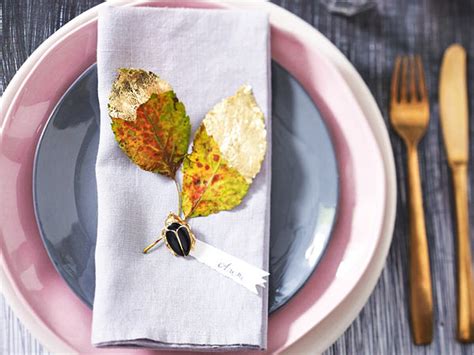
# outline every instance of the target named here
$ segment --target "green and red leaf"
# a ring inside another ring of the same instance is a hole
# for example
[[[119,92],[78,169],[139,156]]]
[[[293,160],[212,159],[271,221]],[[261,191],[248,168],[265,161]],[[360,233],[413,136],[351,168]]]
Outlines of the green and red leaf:
[[[112,129],[121,148],[130,159],[142,169],[162,174],[169,177],[174,178],[187,152],[190,137],[191,125],[183,104],[177,98],[173,90],[164,92],[152,94],[148,101],[139,105],[136,111],[136,119],[132,121],[112,117]]]
[[[250,185],[242,175],[234,168],[230,167],[228,163],[222,155],[220,150],[216,142],[213,137],[208,135],[204,124],[202,124],[196,134],[194,141],[192,153],[185,158],[183,166],[183,192],[182,190],[183,211],[185,218],[204,216],[226,210],[230,210],[241,203],[248,190]]]

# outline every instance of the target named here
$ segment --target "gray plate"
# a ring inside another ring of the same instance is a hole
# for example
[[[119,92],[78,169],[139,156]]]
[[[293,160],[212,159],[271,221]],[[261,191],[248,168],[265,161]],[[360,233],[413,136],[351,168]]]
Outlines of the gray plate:
[[[311,276],[323,254],[329,240],[336,216],[338,200],[338,179],[336,158],[329,134],[315,105],[298,82],[284,69],[273,61],[272,68],[272,113],[272,163],[270,277],[269,311],[273,312],[289,301],[300,289]],[[60,100],[44,130],[37,148],[34,165],[33,184],[33,194],[36,217],[40,232],[49,255],[57,270],[71,288],[88,306],[92,308],[95,285],[95,271],[94,256],[97,221],[97,197],[95,173],[95,164],[99,135],[99,107],[97,95],[97,73],[95,64],[81,75]]]

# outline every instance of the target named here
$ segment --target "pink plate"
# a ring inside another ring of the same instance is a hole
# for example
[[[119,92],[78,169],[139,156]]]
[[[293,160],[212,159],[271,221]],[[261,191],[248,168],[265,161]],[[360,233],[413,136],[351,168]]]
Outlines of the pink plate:
[[[341,184],[341,195],[339,215],[327,252],[311,279],[289,304],[269,317],[268,353],[280,351],[296,341],[327,316],[345,299],[363,275],[368,266],[381,235],[386,194],[384,166],[377,143],[351,91],[336,69],[319,52],[307,29],[297,33],[297,29],[305,26],[300,19],[271,4],[261,3],[224,3],[173,1],[159,1],[146,6],[193,7],[217,8],[228,7],[255,7],[269,12],[272,29],[272,57],[296,77],[316,103],[332,134],[337,154]],[[77,77],[96,60],[97,21],[95,17],[65,35],[46,51],[31,70],[6,108],[1,127],[0,148],[0,170],[2,174],[1,194],[2,208],[0,216],[2,257],[2,266],[17,296],[41,322],[63,341],[78,352],[103,352],[111,350],[94,349],[90,343],[91,311],[77,298],[54,269],[42,244],[34,218],[32,195],[32,170],[34,153],[39,136],[52,110],[62,95]]]

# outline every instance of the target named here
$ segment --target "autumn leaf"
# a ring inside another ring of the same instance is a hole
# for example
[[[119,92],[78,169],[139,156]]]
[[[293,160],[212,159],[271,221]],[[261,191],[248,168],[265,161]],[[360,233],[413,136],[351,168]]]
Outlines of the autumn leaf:
[[[202,124],[195,136],[192,153],[184,159],[183,168],[183,189],[182,194],[183,202],[183,211],[185,218],[201,216],[206,216],[210,214],[225,210],[229,210],[240,204],[243,198],[247,193],[249,186],[245,179],[235,168],[231,168],[222,156],[218,146],[214,139],[207,134],[205,126]]]
[[[136,118],[133,122],[119,118],[112,118],[112,129],[121,148],[130,159],[142,169],[162,174],[174,179],[176,174],[187,152],[189,142],[191,126],[183,104],[179,101],[173,91],[152,94],[149,100],[139,106],[136,111]]]
[[[236,94],[221,101],[207,114],[197,132],[194,140],[192,153],[184,160],[183,169],[183,188],[182,195],[183,211],[186,218],[191,217],[204,216],[226,210],[230,210],[239,205],[246,194],[253,179],[259,171],[266,151],[266,133],[264,116],[257,104],[249,86],[244,85],[237,90]]]

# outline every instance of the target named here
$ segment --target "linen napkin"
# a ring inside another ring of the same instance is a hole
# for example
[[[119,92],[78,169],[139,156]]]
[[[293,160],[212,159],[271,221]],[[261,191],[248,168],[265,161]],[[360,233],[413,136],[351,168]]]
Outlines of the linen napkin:
[[[251,85],[258,104],[265,115],[268,135],[270,141],[270,67],[268,18],[266,13],[250,11],[138,8],[129,8],[108,6],[99,13],[97,57],[99,98],[101,108],[100,141],[96,166],[98,201],[98,228],[96,252],[96,287],[93,314],[92,342],[97,346],[141,346],[159,348],[202,349],[229,349],[242,348],[265,349],[267,340],[267,287],[257,295],[192,258],[174,257],[163,245],[146,256],[141,251],[160,234],[166,216],[177,207],[177,194],[173,182],[159,175],[141,170],[126,157],[114,139],[107,108],[111,85],[121,67],[141,68],[152,71],[171,84],[179,99],[185,104],[194,132],[208,111],[221,100],[234,94],[242,83]],[[234,210],[189,220],[197,238],[261,269],[268,270],[269,248],[270,144],[260,172],[241,205]]]

